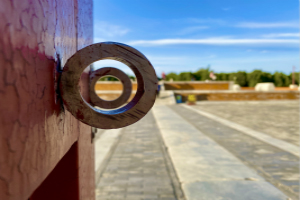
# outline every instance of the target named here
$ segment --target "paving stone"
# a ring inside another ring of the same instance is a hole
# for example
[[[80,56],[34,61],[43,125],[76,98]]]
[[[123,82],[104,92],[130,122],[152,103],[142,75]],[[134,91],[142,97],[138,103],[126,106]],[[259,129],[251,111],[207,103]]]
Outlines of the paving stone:
[[[206,182],[199,182],[191,184],[187,184],[184,186],[187,194],[191,193],[197,198],[192,198],[189,200],[206,200],[211,199],[234,200],[239,200],[243,199],[244,200],[287,200],[286,196],[281,193],[274,187],[270,187],[270,185],[266,183],[259,183],[251,181],[247,182],[241,181],[221,181],[217,182],[213,181]]]
[[[96,198],[98,200],[106,199],[111,200],[120,199],[141,200],[168,199],[172,200],[176,199],[174,190],[172,186],[172,181],[168,171],[165,159],[165,155],[162,149],[162,142],[160,137],[159,139],[159,130],[151,112],[139,122],[124,129],[118,144],[101,176],[98,185],[97,183]]]
[[[261,176],[265,178],[269,182],[293,199],[299,199],[299,157],[282,150],[236,130],[185,108],[181,106],[171,106],[172,110],[179,114],[190,123],[207,136],[212,139],[231,153],[240,159],[244,164],[253,169]],[[218,163],[213,159],[213,155],[211,155],[212,160],[208,159],[202,160],[199,157],[199,162],[207,163],[211,163],[215,165],[222,162],[228,162],[229,160],[218,161]],[[262,116],[255,119],[258,121],[269,121]],[[209,154],[209,152],[203,152],[203,154]],[[277,134],[272,132],[272,136]],[[242,105],[241,101],[238,105]],[[278,103],[280,107],[282,103]],[[271,105],[275,104],[273,101]],[[267,124],[269,122],[263,122]]]
[[[205,101],[197,103],[196,108],[211,113],[215,115],[234,122],[250,128],[270,135],[275,138],[283,140],[299,146],[299,104],[299,100],[277,100],[275,101],[219,101],[215,102],[211,101]]]

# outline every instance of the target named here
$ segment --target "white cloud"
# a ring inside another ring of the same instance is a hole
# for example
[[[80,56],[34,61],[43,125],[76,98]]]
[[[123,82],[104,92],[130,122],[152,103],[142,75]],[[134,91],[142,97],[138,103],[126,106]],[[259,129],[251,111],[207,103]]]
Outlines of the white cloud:
[[[95,23],[94,28],[94,32],[96,37],[107,38],[109,38],[117,36],[122,36],[126,34],[130,31],[129,29],[121,26],[116,25],[103,21],[99,21]]]
[[[290,37],[294,37],[299,38],[299,33],[274,33],[270,34],[267,34],[262,36],[262,37],[269,38],[275,38]]]
[[[181,56],[162,56],[150,55],[146,55],[146,56],[152,64],[155,69],[156,73],[159,75],[163,72],[179,71],[178,70],[178,69],[182,69],[183,65],[184,67],[186,63],[189,62],[189,57]]]
[[[133,71],[126,65],[120,62],[115,60],[105,59],[106,60],[101,60],[93,63],[95,69],[97,69],[105,67],[113,67],[119,69],[125,73],[128,74],[132,75],[133,73]]]
[[[232,9],[229,7],[224,7],[226,8],[221,8],[223,9],[221,10],[228,11]]]
[[[185,28],[177,33],[180,35],[183,35],[196,32],[202,30],[210,28],[207,26],[191,26],[193,27],[189,27]]]
[[[176,68],[180,68],[185,65],[183,64],[188,62],[189,58],[181,56],[162,56],[146,55],[147,58],[151,63],[154,67],[156,72],[160,74],[164,71],[172,71],[172,69]],[[126,65],[118,61],[107,59],[105,60],[101,60],[93,63],[95,69],[97,69],[105,67],[114,67],[119,69],[125,73],[130,75],[134,75],[134,72]]]
[[[299,28],[299,22],[295,21],[292,21],[288,22],[278,22],[270,23],[252,22],[245,22],[239,23],[235,26],[237,27],[248,28]]]
[[[261,53],[268,53],[270,51],[264,50],[262,51],[259,52]]]
[[[173,71],[179,73],[183,71],[195,71],[208,65],[210,65],[212,70],[216,72],[229,72],[242,70],[243,71],[251,71],[256,68],[273,72],[276,71],[284,71],[288,74],[292,69],[293,63],[297,63],[298,57],[294,55],[298,54],[290,54],[274,56],[270,51],[269,53],[263,53],[255,55],[247,55],[247,54],[237,57],[234,55],[220,55],[219,53],[217,58],[212,58],[206,57],[208,58],[189,57],[183,62],[178,62],[170,63],[163,68],[165,73],[168,73]]]
[[[150,60],[153,65],[170,65],[168,64],[172,62],[173,63],[184,62],[189,58],[187,58],[183,56],[155,56],[151,55],[147,56],[146,54],[146,57]]]
[[[195,18],[187,18],[187,20],[186,18],[187,22],[194,23],[211,24],[216,24],[223,25],[227,23],[223,20],[219,19],[213,19],[209,18],[205,19]]]
[[[190,44],[209,45],[261,45],[265,46],[272,45],[278,45],[282,46],[293,45],[299,45],[299,41],[295,39],[247,39],[249,38],[243,39],[239,39],[217,38],[207,38],[205,39],[171,39],[149,40],[139,40],[135,41],[127,42],[129,45],[142,46],[153,46],[174,45],[186,45]]]

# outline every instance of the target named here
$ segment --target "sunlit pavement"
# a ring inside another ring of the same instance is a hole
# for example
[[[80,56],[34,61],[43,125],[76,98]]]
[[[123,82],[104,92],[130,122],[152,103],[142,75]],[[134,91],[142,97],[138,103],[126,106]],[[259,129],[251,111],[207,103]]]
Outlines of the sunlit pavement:
[[[176,105],[156,105],[148,115],[139,122],[129,127],[118,130],[110,130],[99,133],[95,140],[96,150],[96,161],[99,156],[97,167],[98,171],[96,195],[97,199],[189,199],[197,200],[206,199],[253,199],[257,200],[298,199],[299,195],[299,164],[298,139],[299,127],[298,123],[299,117],[299,110],[298,101],[270,101],[268,102],[201,102],[194,106]]]

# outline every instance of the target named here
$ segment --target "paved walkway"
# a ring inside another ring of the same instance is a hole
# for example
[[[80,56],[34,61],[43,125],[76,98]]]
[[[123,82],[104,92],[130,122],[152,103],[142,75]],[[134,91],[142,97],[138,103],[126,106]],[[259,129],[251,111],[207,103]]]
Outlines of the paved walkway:
[[[137,123],[124,129],[104,131],[101,137],[96,138],[95,144],[97,148],[96,152],[102,156],[97,159],[96,169],[101,169],[98,178],[96,193],[97,199],[120,200],[128,199],[135,200],[149,199],[196,200],[216,199],[233,200],[295,200],[299,198],[299,157],[283,148],[276,147],[272,142],[267,142],[251,135],[240,129],[236,129],[231,125],[222,122],[221,118],[226,119],[234,123],[236,118],[234,114],[234,110],[230,110],[230,102],[228,102],[228,112],[225,118],[225,108],[219,112],[211,113],[210,117],[201,114],[198,110],[212,111],[214,102],[207,102],[197,106],[191,106],[189,109],[181,105],[163,105],[160,101],[146,117]],[[294,146],[294,141],[279,137],[281,126],[276,126],[277,133],[272,132],[264,132],[275,139]],[[256,118],[265,122],[258,125],[265,127],[276,122],[268,122],[272,117],[264,119],[264,111]],[[252,122],[244,130],[258,129]],[[275,106],[276,110],[287,115],[280,107],[280,102]],[[241,108],[238,116],[245,117]],[[244,119],[236,122],[241,125]],[[259,106],[263,107],[264,103],[269,106],[265,101]],[[242,108],[244,102],[239,102]],[[103,152],[109,152],[105,157]],[[270,113],[275,114],[274,108]],[[213,114],[219,116],[214,119]],[[266,113],[268,109],[262,108]],[[285,117],[280,115],[280,119]]]
[[[161,140],[157,126],[155,122],[151,111],[147,116],[137,123],[122,130],[122,135],[116,148],[112,154],[110,159],[101,176],[96,191],[96,200],[108,199],[110,200],[121,199],[135,200],[139,199],[150,199],[173,200],[177,199],[175,194],[176,185],[173,175],[168,167],[168,161],[163,150],[163,144]]]
[[[206,101],[198,102],[195,107],[200,110],[208,112],[220,117],[234,122],[250,128],[254,130],[262,132],[271,135],[271,136],[291,143],[295,145],[299,146],[299,100],[276,100],[272,101]]]
[[[176,104],[175,98],[174,96],[174,92],[172,91],[160,91],[159,97],[156,100],[155,104],[158,105],[171,105]]]
[[[213,120],[190,110],[182,106],[171,106],[172,110],[181,115],[184,119],[188,121],[195,127],[207,136],[215,141],[220,146],[228,150],[233,155],[240,159],[245,165],[257,172],[257,174],[267,181],[271,183],[287,195],[295,200],[299,198],[299,157],[274,146],[261,141],[253,137],[247,135],[240,131]],[[275,198],[265,198],[268,199],[277,199]],[[197,110],[197,107],[192,108]]]

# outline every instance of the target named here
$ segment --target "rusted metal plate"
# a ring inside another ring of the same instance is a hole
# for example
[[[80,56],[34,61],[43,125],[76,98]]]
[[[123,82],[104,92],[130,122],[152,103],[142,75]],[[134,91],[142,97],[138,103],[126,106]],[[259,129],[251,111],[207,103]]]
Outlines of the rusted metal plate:
[[[120,70],[116,68],[110,67],[106,67],[93,71],[90,75],[90,97],[91,103],[95,106],[106,109],[110,109],[117,108],[125,104],[129,98],[131,94],[132,89],[132,85],[130,80],[128,76],[123,72]],[[123,85],[123,91],[121,95],[116,99],[111,101],[104,100],[102,99],[96,94],[95,87],[96,82],[102,77],[108,75],[113,76],[119,79]]]
[[[106,42],[104,43],[99,43],[88,46],[76,52],[65,64],[61,78],[60,87],[61,94],[63,99],[64,105],[77,119],[91,126],[104,129],[112,129],[124,127],[134,123],[146,115],[146,114],[152,107],[155,101],[157,85],[157,78],[153,67],[144,55],[135,49],[124,44],[111,42]],[[137,79],[138,87],[135,97],[126,105],[124,107],[109,111],[105,110],[95,109],[84,100],[80,95],[79,86],[80,77],[85,68],[94,62],[105,59],[110,59],[119,61],[125,64],[133,70]]]

